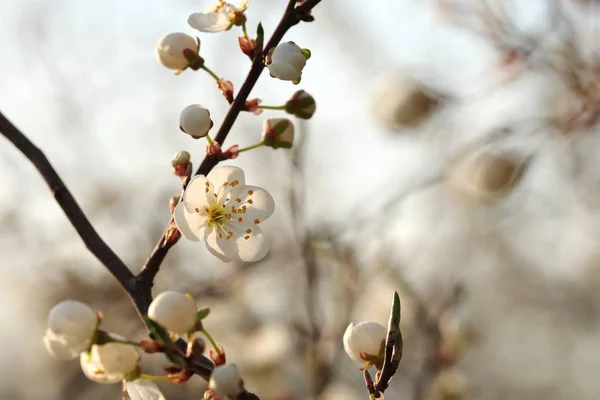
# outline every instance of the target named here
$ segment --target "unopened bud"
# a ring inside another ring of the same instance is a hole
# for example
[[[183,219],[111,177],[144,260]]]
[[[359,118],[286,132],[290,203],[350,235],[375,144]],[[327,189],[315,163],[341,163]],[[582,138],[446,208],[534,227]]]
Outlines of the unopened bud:
[[[242,378],[236,365],[234,364],[224,364],[226,365],[217,366],[213,371],[210,377],[209,384],[209,389],[213,390],[218,393],[224,396],[234,397],[241,393],[244,389]]]
[[[186,34],[182,33],[171,33],[160,38],[156,46],[155,54],[159,62],[164,66],[170,69],[181,70],[199,63],[201,59],[198,54],[200,46],[200,41]]]
[[[506,196],[517,186],[523,176],[528,163],[524,157],[516,153],[484,153],[468,156],[451,167],[448,176],[448,183],[456,193],[467,199],[472,199],[481,202],[490,202]]]
[[[194,341],[190,340],[187,347],[186,352],[186,357],[187,357],[191,359],[197,359],[201,358],[204,352],[205,348],[205,341],[201,338],[196,338]]]
[[[365,321],[357,324],[350,323],[343,336],[343,342],[344,348],[348,356],[354,361],[361,362],[373,361],[382,357],[383,344],[388,332],[385,327],[378,323],[370,321]]]
[[[309,94],[303,90],[299,90],[292,97],[285,105],[285,109],[287,113],[292,114],[299,118],[304,119],[310,119],[314,114],[316,110],[316,103],[313,97]]]
[[[154,340],[150,339],[142,339],[140,342],[140,346],[146,353],[151,354],[159,352],[161,352],[164,350],[164,346],[158,342]]]
[[[186,107],[181,113],[180,118],[180,129],[185,133],[191,135],[195,140],[206,136],[213,125],[213,121],[211,119],[209,110],[199,104],[195,104]]]
[[[230,104],[233,102],[234,98],[234,88],[232,82],[227,80],[220,79],[217,83],[218,88],[221,93]]]
[[[250,58],[251,60],[254,59],[256,52],[256,42],[254,39],[250,39],[243,36],[239,36],[238,39],[239,46],[242,52]]]
[[[191,165],[190,161],[191,157],[187,151],[179,151],[171,158],[171,164],[173,169],[173,173],[177,176],[182,177],[187,177],[191,171]]]
[[[279,118],[275,118],[273,119],[266,119],[263,124],[262,140],[265,145],[276,149],[281,147],[284,148],[292,148],[294,137],[294,128],[293,124],[289,119]]]
[[[184,294],[174,291],[166,291],[159,294],[151,303],[148,310],[148,316],[154,321],[160,324],[168,330],[176,334],[184,334],[193,328],[197,319],[197,310],[195,302]]]
[[[418,82],[406,71],[396,70],[383,74],[376,83],[372,94],[373,98],[372,105],[372,109],[378,122],[383,126],[391,130],[398,130],[417,127],[430,117],[437,106],[439,102],[439,98],[431,91],[425,88],[422,84]]]

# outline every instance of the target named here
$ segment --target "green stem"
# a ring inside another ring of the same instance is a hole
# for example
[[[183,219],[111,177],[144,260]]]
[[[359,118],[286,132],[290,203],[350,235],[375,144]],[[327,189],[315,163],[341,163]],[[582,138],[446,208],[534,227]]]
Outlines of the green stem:
[[[154,381],[169,381],[169,377],[167,376],[160,376],[152,375],[142,374],[137,378],[141,380]]]
[[[242,152],[258,148],[264,145],[263,141],[255,144],[238,150],[238,154]]]
[[[221,80],[213,71],[204,65],[200,68],[207,72],[210,76],[218,82]]]
[[[286,108],[286,104],[279,106],[273,106],[259,105],[258,108],[266,110],[285,110]]]
[[[242,25],[242,29],[244,37],[248,40],[250,40],[249,37],[246,26],[246,23],[243,23]]]
[[[203,328],[200,330],[209,341],[217,353],[220,354],[221,352],[219,347],[216,342],[213,338],[207,331],[207,330]]]
[[[211,137],[209,137],[211,136],[207,134],[205,137],[206,137],[207,141],[211,147],[212,145],[213,147],[214,143]]]
[[[108,343],[118,343],[130,345],[138,347],[141,347],[141,344],[138,342],[126,340],[123,340],[119,339],[109,336]]]

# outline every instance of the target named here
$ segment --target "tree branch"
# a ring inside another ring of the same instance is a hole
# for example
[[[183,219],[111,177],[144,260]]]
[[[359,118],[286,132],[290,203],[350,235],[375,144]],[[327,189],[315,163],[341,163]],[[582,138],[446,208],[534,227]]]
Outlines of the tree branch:
[[[104,241],[96,231],[56,171],[41,150],[37,147],[14,125],[0,112],[0,133],[5,137],[22,153],[26,156],[40,173],[50,189],[55,199],[88,249],[109,271],[129,293],[134,284],[134,275],[123,262]]]

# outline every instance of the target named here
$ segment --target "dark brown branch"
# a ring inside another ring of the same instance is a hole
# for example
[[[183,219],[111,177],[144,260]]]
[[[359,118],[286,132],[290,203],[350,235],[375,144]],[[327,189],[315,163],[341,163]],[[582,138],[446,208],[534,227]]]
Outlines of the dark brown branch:
[[[5,137],[22,153],[27,157],[40,173],[50,189],[55,199],[88,249],[110,272],[129,293],[134,284],[134,275],[99,235],[94,228],[60,177],[41,150],[37,147],[14,125],[0,112],[0,133]]]
[[[265,67],[263,57],[255,57],[250,70],[246,78],[229,109],[214,139],[222,146],[238,116],[245,108],[245,103]],[[283,16],[263,50],[262,54],[266,54],[270,49],[278,45],[287,31],[293,26],[299,23],[305,15],[322,0],[309,0],[295,8],[296,0],[289,0]],[[146,292],[141,295],[151,301],[151,290],[153,281],[162,263],[173,243],[167,243],[164,238],[173,221],[172,218],[167,228],[155,246],[142,268],[137,278]],[[206,156],[194,175],[207,175],[220,161],[216,158]]]

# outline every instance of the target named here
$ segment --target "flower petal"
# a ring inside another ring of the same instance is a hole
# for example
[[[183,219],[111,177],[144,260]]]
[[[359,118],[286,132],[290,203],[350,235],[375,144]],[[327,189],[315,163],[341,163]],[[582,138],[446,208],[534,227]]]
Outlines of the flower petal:
[[[275,204],[273,198],[265,189],[255,186],[248,185],[240,188],[236,198],[232,198],[227,205],[235,206],[238,208],[242,206],[246,207],[245,212],[244,212],[238,216],[243,219],[235,222],[246,225],[254,225],[263,221],[272,215],[275,208]]]
[[[206,226],[206,217],[200,214],[188,212],[183,203],[179,203],[175,208],[174,213],[174,219],[177,226],[180,231],[185,238],[192,241],[198,241],[204,236],[204,229]]]
[[[165,400],[165,398],[156,384],[153,382],[142,380],[136,380],[132,382],[127,382],[127,392],[131,400]]]
[[[225,232],[221,232],[221,238],[216,229],[205,233],[205,241],[208,248],[214,250],[213,254],[217,253],[223,256],[247,262],[255,262],[265,257],[268,251],[268,247],[262,231],[257,225],[250,228],[236,224],[230,224],[224,229],[231,234],[229,240]]]
[[[238,181],[238,187],[245,186],[245,175],[242,169],[234,166],[223,166],[221,167],[216,167],[208,174],[207,178],[214,186],[217,190],[225,183],[229,184],[235,181]]]
[[[197,207],[198,208],[203,211],[207,207],[214,203],[214,188],[210,181],[203,175],[197,175],[191,179],[183,195],[183,202],[185,205],[188,212],[193,213]]]
[[[202,32],[218,32],[226,30],[230,27],[231,23],[229,20],[229,15],[225,12],[214,12],[198,13],[194,13],[189,16],[188,20],[188,24],[194,29],[198,30]]]
[[[278,63],[272,63],[267,66],[272,76],[279,79],[283,80],[287,80],[291,81],[296,80],[301,77],[301,71],[288,64]]]

